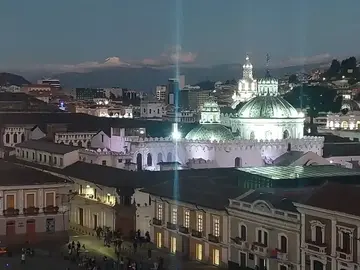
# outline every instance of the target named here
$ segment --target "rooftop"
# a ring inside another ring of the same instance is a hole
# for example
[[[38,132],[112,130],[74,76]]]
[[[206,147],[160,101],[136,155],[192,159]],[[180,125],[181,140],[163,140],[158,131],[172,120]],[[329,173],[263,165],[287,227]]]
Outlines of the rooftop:
[[[200,178],[195,181],[191,179],[183,179],[180,181],[172,180],[156,185],[151,186],[142,190],[144,192],[153,195],[173,200],[198,205],[196,206],[219,210],[224,210],[228,203],[228,199],[236,197],[246,192],[247,189],[240,188],[214,183],[211,179],[205,178]]]
[[[0,159],[0,173],[2,176],[0,182],[0,186],[9,186],[32,185],[38,185],[53,184],[68,183],[67,181],[59,177],[38,170],[4,161]]]
[[[358,206],[360,203],[360,196],[359,198],[360,190],[360,186],[350,185],[345,185],[337,183],[327,183],[313,191],[307,199],[302,201],[301,204],[308,205],[314,207],[325,209],[332,211],[344,213],[357,216],[360,216],[360,209]]]
[[[43,140],[29,140],[18,144],[16,144],[16,147],[31,149],[57,154],[64,154],[72,152],[77,150],[81,148],[73,146],[62,144],[57,144],[49,141]]]
[[[273,179],[284,179],[319,178],[327,178],[342,176],[358,176],[360,181],[360,170],[349,169],[342,167],[330,165],[320,165],[318,166],[275,166],[255,167],[241,168],[237,168],[237,170],[241,171],[266,178]]]

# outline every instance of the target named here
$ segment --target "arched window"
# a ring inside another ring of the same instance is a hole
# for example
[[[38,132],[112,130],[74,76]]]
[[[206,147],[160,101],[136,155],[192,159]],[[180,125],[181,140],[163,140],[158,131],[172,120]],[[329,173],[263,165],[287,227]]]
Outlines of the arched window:
[[[10,143],[10,134],[7,133],[5,136],[5,141],[7,144]]]
[[[167,155],[167,162],[172,162],[172,154],[170,151]]]
[[[342,121],[341,126],[341,128],[346,129],[348,129],[349,126],[347,121]]]
[[[288,139],[290,135],[288,130],[285,130],[283,133],[283,139]]]
[[[236,157],[235,160],[235,167],[242,167],[242,159],[240,157]]]
[[[250,140],[254,140],[255,139],[255,135],[254,131],[251,131],[250,136]]]
[[[13,136],[13,142],[16,144],[18,141],[18,137],[16,133],[14,133]]]
[[[158,153],[157,158],[157,162],[159,163],[163,161],[162,153]]]
[[[281,253],[287,253],[288,247],[288,240],[286,236],[284,235],[280,235],[279,241],[278,245],[279,243],[279,247],[278,247]]]
[[[147,166],[152,166],[152,156],[149,152],[147,155]]]
[[[240,228],[240,236],[241,240],[246,241],[247,239],[247,229],[245,225],[241,225]]]
[[[142,156],[139,152],[137,155],[136,161],[137,165],[137,169],[138,171],[142,170]]]
[[[73,146],[73,142],[71,140],[69,143],[70,146]]]
[[[21,142],[24,142],[25,140],[25,134],[22,134],[21,137]]]

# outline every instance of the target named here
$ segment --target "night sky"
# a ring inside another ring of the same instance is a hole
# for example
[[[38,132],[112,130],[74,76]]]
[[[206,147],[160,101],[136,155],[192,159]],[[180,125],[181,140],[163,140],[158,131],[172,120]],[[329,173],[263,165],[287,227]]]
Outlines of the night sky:
[[[127,64],[132,65],[159,65],[177,59],[181,62],[194,65],[211,65],[243,62],[246,52],[250,55],[254,63],[260,65],[264,64],[266,52],[271,55],[271,60],[274,65],[285,65],[315,62],[340,56],[358,55],[360,40],[360,0],[297,0],[222,0],[63,0],[59,1],[49,0],[2,0],[0,4],[0,67],[23,68],[45,66],[63,69],[84,66],[95,66],[104,62],[106,58],[113,57],[108,63],[115,65]],[[175,54],[176,48],[181,49],[181,53]]]

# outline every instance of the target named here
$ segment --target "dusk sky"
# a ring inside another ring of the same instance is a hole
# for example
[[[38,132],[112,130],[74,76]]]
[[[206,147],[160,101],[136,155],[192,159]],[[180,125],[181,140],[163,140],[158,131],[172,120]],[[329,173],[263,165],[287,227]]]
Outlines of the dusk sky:
[[[246,53],[250,54],[255,64],[262,65],[265,61],[265,54],[269,53],[274,64],[296,64],[305,61],[316,61],[335,56],[359,55],[360,38],[360,18],[358,14],[360,7],[360,1],[356,0],[272,0],[222,0],[95,0],[20,0],[16,1],[2,0],[0,6],[1,41],[0,46],[0,67],[24,67],[48,65],[52,67],[73,67],[79,65],[96,65],[104,62],[106,58],[115,57],[109,61],[115,65],[124,63],[135,64],[156,64],[175,60],[174,48],[180,45],[182,50],[178,57],[180,61],[197,65],[211,65],[227,63],[242,63]],[[181,26],[180,39],[177,39],[176,22],[179,17]],[[176,9],[176,1],[182,3],[182,10]]]

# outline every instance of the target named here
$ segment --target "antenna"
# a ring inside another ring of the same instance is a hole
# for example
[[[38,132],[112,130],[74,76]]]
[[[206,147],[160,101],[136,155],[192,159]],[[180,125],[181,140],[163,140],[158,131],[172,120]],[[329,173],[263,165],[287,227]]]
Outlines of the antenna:
[[[269,66],[270,56],[267,52],[266,57],[266,66],[268,70],[269,68]]]

